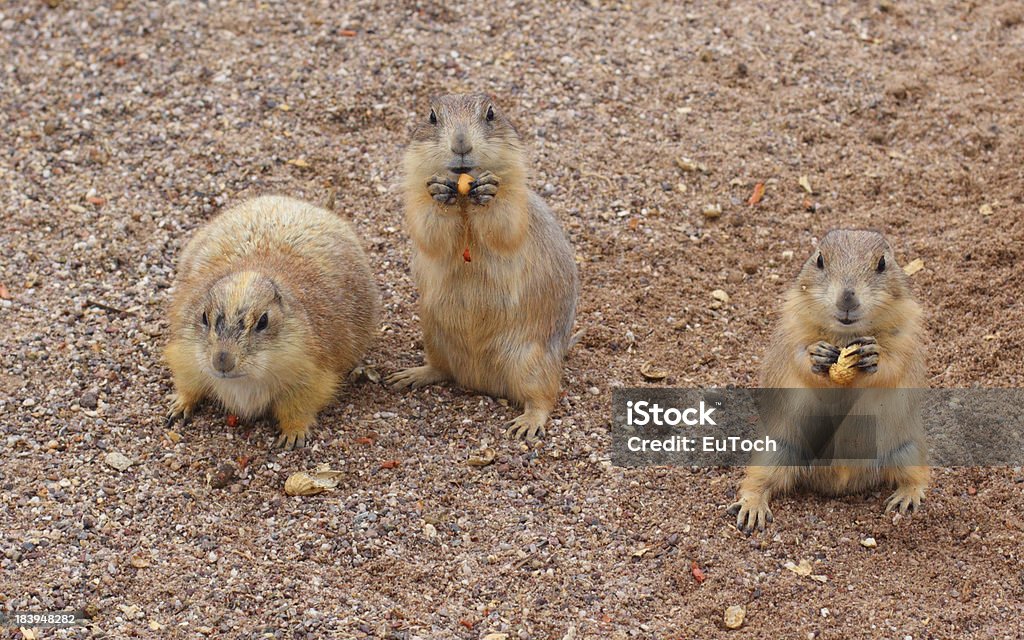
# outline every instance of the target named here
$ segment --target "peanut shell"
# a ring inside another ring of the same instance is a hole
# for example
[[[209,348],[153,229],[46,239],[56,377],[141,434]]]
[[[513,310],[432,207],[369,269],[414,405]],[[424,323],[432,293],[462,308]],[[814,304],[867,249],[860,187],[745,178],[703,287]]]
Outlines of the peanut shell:
[[[860,348],[861,344],[853,344],[841,350],[840,355],[836,363],[830,366],[829,371],[829,377],[833,383],[843,386],[850,385],[858,373],[854,366],[859,360],[860,356],[854,353]]]

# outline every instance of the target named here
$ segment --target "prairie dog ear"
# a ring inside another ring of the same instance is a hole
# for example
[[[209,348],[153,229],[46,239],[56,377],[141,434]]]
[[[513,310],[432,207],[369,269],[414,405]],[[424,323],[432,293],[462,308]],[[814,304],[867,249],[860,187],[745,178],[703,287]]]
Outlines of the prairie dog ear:
[[[332,184],[324,197],[322,208],[323,208],[335,214],[337,187]]]

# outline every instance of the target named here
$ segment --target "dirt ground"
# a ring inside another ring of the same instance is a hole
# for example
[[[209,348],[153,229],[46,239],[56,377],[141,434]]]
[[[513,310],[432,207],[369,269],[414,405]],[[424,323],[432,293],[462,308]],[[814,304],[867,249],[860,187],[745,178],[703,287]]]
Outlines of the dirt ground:
[[[672,374],[658,386],[753,385],[781,295],[819,236],[832,227],[874,227],[887,233],[902,264],[921,257],[926,267],[911,280],[928,314],[930,383],[937,387],[1022,387],[1024,221],[1024,8],[1018,3],[880,0],[865,2],[499,2],[462,6],[444,2],[31,1],[0,4],[0,610],[89,609],[92,626],[40,637],[401,638],[725,638],[1024,638],[1024,475],[1020,469],[936,469],[923,513],[902,519],[882,515],[883,492],[839,499],[799,494],[774,501],[775,522],[768,534],[741,535],[726,515],[741,469],[621,469],[608,464],[611,389],[648,385],[638,370],[649,359]],[[364,239],[385,300],[381,336],[367,364],[382,373],[421,362],[421,346],[398,185],[403,142],[433,92],[490,91],[519,127],[535,163],[532,184],[557,211],[577,251],[582,287],[578,324],[588,332],[567,363],[563,399],[543,445],[534,450],[502,439],[501,425],[516,413],[491,399],[448,386],[400,394],[363,379],[320,416],[314,445],[298,452],[271,452],[273,433],[263,425],[226,426],[224,414],[208,407],[176,442],[162,423],[171,380],[160,359],[175,257],[194,229],[223,207],[255,194],[278,191],[324,202],[330,189]],[[314,498],[288,498],[281,489],[286,475],[324,461],[346,473],[339,491]],[[499,451],[495,465],[471,468],[466,458],[488,443]],[[744,628],[728,631],[721,619],[730,604],[746,607]],[[136,462],[122,473],[103,463],[112,451]],[[746,204],[758,181],[767,185],[761,204]],[[784,568],[807,560],[816,579]],[[731,300],[717,307],[709,292],[723,288]],[[704,219],[708,204],[722,205],[720,219]],[[806,174],[815,193],[808,197],[797,181]],[[686,172],[681,157],[706,166]]]

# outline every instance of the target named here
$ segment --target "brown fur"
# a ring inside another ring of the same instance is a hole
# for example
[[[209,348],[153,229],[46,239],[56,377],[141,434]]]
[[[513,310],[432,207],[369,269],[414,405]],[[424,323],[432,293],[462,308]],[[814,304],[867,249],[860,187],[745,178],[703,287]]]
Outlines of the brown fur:
[[[572,250],[552,211],[526,185],[526,163],[518,133],[486,95],[444,96],[431,104],[438,123],[432,124],[426,116],[416,128],[405,157],[404,191],[407,227],[414,244],[413,274],[421,293],[420,316],[424,333],[425,365],[398,372],[388,378],[397,387],[416,387],[451,379],[463,386],[496,396],[508,397],[526,409],[513,423],[509,435],[531,438],[544,434],[544,426],[557,400],[564,357],[570,346],[579,284]],[[451,169],[465,162],[477,177],[488,171],[500,181],[493,199],[481,205],[464,196],[449,204],[438,203],[428,191],[428,179],[439,177],[456,178]],[[472,152],[461,158],[455,150],[460,135],[472,145]],[[471,263],[463,260],[468,223]],[[489,107],[495,118],[486,119]]]
[[[871,389],[913,389],[926,387],[926,371],[923,355],[921,312],[910,291],[908,281],[882,234],[869,231],[835,230],[827,234],[802,269],[794,287],[787,292],[780,319],[764,361],[761,384],[764,389],[838,389],[826,374],[813,372],[809,349],[821,340],[841,349],[862,336],[874,337],[877,343],[877,372],[859,372],[850,388],[864,391],[848,393],[842,397],[857,399],[846,415],[875,415],[877,419],[876,450],[879,457],[875,464],[864,464],[802,467],[765,465],[766,457],[755,458],[741,484],[737,501],[731,508],[741,530],[762,529],[771,521],[770,497],[801,485],[830,495],[860,491],[882,484],[896,485],[896,491],[887,501],[887,511],[915,509],[923,498],[929,476],[921,418],[912,393],[872,392]],[[778,403],[763,415],[769,435],[787,442],[798,441],[797,417],[829,413],[822,393],[790,391],[778,394]],[[844,289],[855,291],[861,305],[848,315],[839,305]],[[839,318],[858,317],[852,325],[841,324]],[[886,263],[884,271],[877,270],[883,256]],[[817,266],[820,254],[825,268]]]
[[[182,252],[170,312],[172,338],[164,352],[177,388],[169,419],[189,418],[201,399],[213,396],[232,413],[251,418],[269,411],[277,418],[281,432],[277,445],[288,447],[302,446],[319,410],[333,398],[343,376],[357,364],[373,341],[379,310],[379,294],[361,245],[348,223],[333,213],[301,201],[285,197],[269,196],[252,199],[222,213],[198,231]],[[235,366],[222,375],[216,365],[221,355]],[[259,329],[262,314],[267,313],[266,328]]]

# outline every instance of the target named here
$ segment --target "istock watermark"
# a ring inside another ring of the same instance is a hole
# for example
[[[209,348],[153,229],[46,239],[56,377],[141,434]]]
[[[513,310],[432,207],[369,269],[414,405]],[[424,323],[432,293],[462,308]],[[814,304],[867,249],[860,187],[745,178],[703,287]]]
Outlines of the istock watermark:
[[[647,438],[637,435],[627,437],[626,447],[631,452],[682,452],[686,453],[699,452],[776,452],[778,445],[772,438],[750,439],[737,436],[729,436],[722,438],[707,435],[701,436],[674,435],[667,437]],[[702,399],[697,406],[681,409],[674,406],[663,407],[657,402],[627,400],[626,405],[626,427],[647,427],[658,428],[686,426],[718,427],[712,415],[718,407],[711,407]]]
[[[612,463],[621,466],[668,465],[703,466],[763,465],[770,466],[861,465],[880,466],[897,463],[904,452],[925,448],[932,466],[1024,466],[1024,389],[679,389],[636,388],[613,391],[612,431]]]
[[[663,409],[659,404],[642,400],[637,402],[627,400],[627,423],[641,427],[650,424],[662,426],[676,426],[683,424],[690,426],[716,424],[712,417],[715,407],[707,408],[703,399],[698,406],[680,410],[674,407]]]

